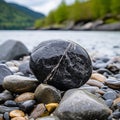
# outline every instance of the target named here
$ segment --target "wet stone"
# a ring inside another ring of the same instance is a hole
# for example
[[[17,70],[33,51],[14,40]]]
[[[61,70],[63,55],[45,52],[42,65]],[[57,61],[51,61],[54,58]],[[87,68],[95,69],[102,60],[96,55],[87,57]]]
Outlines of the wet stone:
[[[36,87],[37,87],[39,83],[38,82],[36,79],[28,78],[30,77],[25,77],[17,75],[11,75],[6,77],[5,76],[3,83],[3,87],[8,90],[14,93],[21,93],[34,91]]]
[[[107,99],[105,102],[105,103],[109,108],[112,107],[113,101],[112,99]]]
[[[26,118],[24,117],[15,117],[10,120],[26,120]]]
[[[24,93],[15,98],[15,101],[18,102],[23,102],[29,100],[34,100],[35,96],[34,97],[34,93],[30,92],[25,92],[27,93]]]
[[[53,114],[56,116],[57,116],[61,119],[59,120],[96,120],[94,119],[103,120],[107,120],[108,116],[110,115],[111,111],[104,103],[101,99],[98,98],[94,95],[84,90],[74,89],[67,91],[63,97],[59,105],[56,110],[55,110]]]
[[[14,110],[18,110],[20,108],[18,107],[8,107],[1,105],[0,106],[0,113],[10,112],[10,111]]]
[[[35,119],[39,117],[40,117],[45,113],[46,109],[44,104],[38,104],[34,109],[30,115],[29,119],[30,118],[31,118]]]
[[[59,90],[58,90],[54,87],[50,85],[45,84],[41,84],[36,88],[35,93],[35,97],[38,102],[47,104],[50,103],[59,103],[61,99],[61,94]]]
[[[23,110],[23,111],[28,113],[32,111],[36,102],[35,100],[28,100],[19,104],[20,109]]]
[[[106,92],[103,96],[103,97],[105,100],[112,99],[112,100],[116,99],[117,95],[118,94],[114,91],[110,91]]]
[[[4,120],[10,120],[9,112],[5,112],[3,116],[4,116]]]
[[[4,105],[8,107],[18,107],[17,103],[15,101],[11,100],[6,100],[8,101],[5,101]]]
[[[30,67],[32,71],[39,81],[41,83],[43,82],[54,86],[59,89],[64,91],[69,89],[79,87],[86,83],[91,75],[92,71],[92,67],[90,58],[84,48],[77,44],[72,42],[60,40],[50,40],[52,41],[47,41],[43,42],[36,47],[36,48],[32,53],[30,59]]]
[[[12,100],[13,98],[12,93],[6,90],[1,93],[0,94],[0,103],[2,103],[8,100]]]

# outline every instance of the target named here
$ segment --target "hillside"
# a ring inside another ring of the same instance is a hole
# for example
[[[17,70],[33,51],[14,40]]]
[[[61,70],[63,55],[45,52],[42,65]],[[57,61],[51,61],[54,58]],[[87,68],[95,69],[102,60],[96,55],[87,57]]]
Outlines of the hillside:
[[[40,18],[46,17],[44,15],[44,14],[37,12],[31,10],[23,6],[13,3],[9,3],[9,5],[17,9],[18,10],[22,11],[22,12],[31,16],[35,18],[35,19]]]
[[[31,11],[31,9],[29,13],[25,11],[24,13],[24,10],[25,9],[28,11],[30,10],[24,7],[23,6],[24,9],[21,10],[20,11],[20,6],[18,10],[15,6],[14,8],[11,4],[4,2],[6,1],[0,0],[0,29],[24,29],[32,27],[34,25],[34,21],[35,21],[37,17],[38,18],[37,14],[35,17],[35,13],[33,16]]]

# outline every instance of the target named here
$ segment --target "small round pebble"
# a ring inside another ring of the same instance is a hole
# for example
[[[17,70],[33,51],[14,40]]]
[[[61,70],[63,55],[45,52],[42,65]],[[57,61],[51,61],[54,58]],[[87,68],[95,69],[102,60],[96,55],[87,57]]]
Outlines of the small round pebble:
[[[12,111],[11,111],[9,115],[11,115],[9,116],[13,118],[14,117],[24,117],[25,115],[25,114],[23,111],[19,110],[14,110]]]

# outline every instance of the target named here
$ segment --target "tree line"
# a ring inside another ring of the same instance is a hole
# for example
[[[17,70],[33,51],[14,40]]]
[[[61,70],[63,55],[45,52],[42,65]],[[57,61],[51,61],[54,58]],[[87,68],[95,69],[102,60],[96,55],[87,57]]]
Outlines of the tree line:
[[[76,22],[75,23],[83,21],[85,22],[89,21],[93,21],[97,19],[101,19],[108,15],[113,16],[115,17],[107,22],[114,22],[120,20],[120,0],[85,0],[81,2],[79,1],[81,0],[75,0],[75,2],[71,5],[67,5],[65,1],[63,0],[56,10],[51,11],[46,18],[40,20],[38,19],[35,23],[35,27],[37,28],[45,26],[53,25],[58,24],[56,25],[65,24],[67,22],[72,21]]]

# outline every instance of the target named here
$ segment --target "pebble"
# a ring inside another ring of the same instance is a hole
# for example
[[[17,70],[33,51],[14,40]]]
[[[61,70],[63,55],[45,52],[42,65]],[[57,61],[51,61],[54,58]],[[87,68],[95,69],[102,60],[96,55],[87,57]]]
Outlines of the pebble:
[[[0,114],[0,120],[4,120],[3,115],[4,114]]]
[[[12,100],[13,98],[12,94],[10,94],[12,93],[7,90],[6,90],[1,93],[0,94],[0,103],[2,103],[8,100]]]
[[[4,120],[10,120],[9,112],[5,112],[3,116],[4,116]]]
[[[34,93],[29,92],[25,92],[27,93],[24,93],[20,95],[16,98],[15,97],[15,102],[23,102],[29,100],[34,100],[35,98],[35,97]]]
[[[25,77],[17,75],[11,75],[6,77],[5,76],[3,83],[3,87],[8,90],[14,93],[21,93],[34,91],[36,87],[37,87],[39,83],[38,82],[36,79],[28,78],[30,77]]]
[[[106,81],[106,77],[101,74],[97,73],[93,73],[91,76],[91,79],[93,79],[104,83]]]
[[[100,88],[105,85],[101,82],[91,79],[89,80],[87,81],[89,82],[85,83],[91,86],[95,86]]]
[[[113,101],[112,99],[107,99],[105,102],[105,103],[110,109],[112,107]]]
[[[59,89],[58,91],[55,87],[45,84],[41,84],[36,88],[35,93],[35,97],[39,103],[46,103],[44,104],[53,103],[59,103],[61,99],[61,95]]]
[[[107,80],[106,82],[105,80],[105,84],[109,87],[113,89],[115,89],[120,90],[120,81],[111,80]]]
[[[18,117],[24,117],[25,115],[25,113],[23,111],[19,110],[14,110],[9,113],[9,114],[11,118]]]
[[[23,111],[28,113],[32,111],[36,102],[35,100],[28,100],[19,104],[20,109],[23,110]]]
[[[0,113],[2,113],[2,114],[6,112],[11,112],[9,111],[17,110],[20,108],[18,107],[8,107],[1,105],[0,106]]]
[[[103,96],[103,97],[105,100],[112,99],[113,100],[117,98],[117,93],[114,91],[110,91],[106,92]]]
[[[48,103],[50,104],[46,104],[45,106],[48,112],[51,113],[57,108],[59,104],[57,103]]]
[[[38,118],[35,120],[61,120],[56,116],[49,116],[45,117]]]
[[[4,105],[8,107],[18,107],[17,103],[15,101],[11,100],[6,100],[8,101],[5,101]]]
[[[30,115],[29,119],[30,118],[31,120],[31,118],[35,119],[39,117],[43,116],[46,110],[45,105],[43,104],[38,104],[34,109]]]

